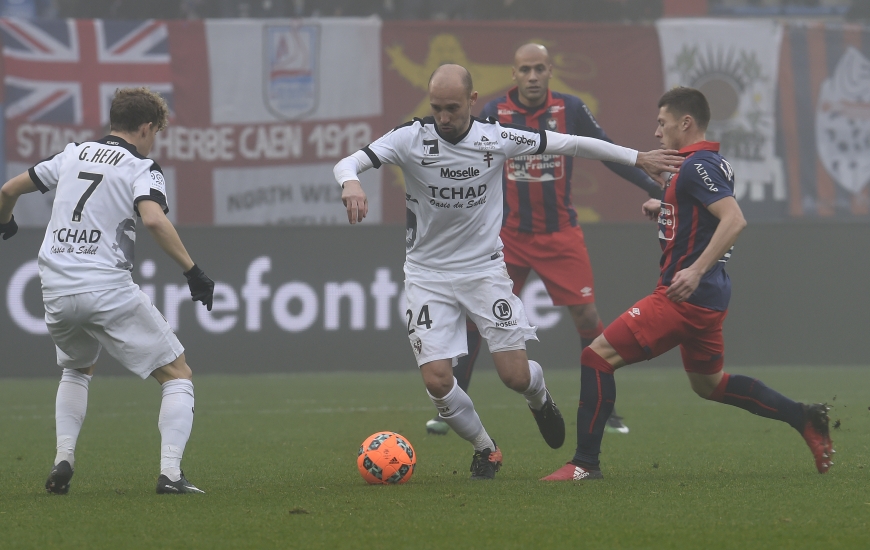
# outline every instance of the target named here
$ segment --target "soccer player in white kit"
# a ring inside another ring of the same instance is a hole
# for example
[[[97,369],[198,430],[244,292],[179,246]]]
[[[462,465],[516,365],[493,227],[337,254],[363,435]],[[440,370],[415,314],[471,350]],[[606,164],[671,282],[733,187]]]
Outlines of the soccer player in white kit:
[[[194,393],[191,370],[185,360],[184,349],[163,316],[132,280],[137,215],[163,250],[183,269],[194,301],[200,301],[211,311],[214,284],[191,259],[166,214],[165,182],[160,166],[146,157],[153,147],[156,133],[166,127],[169,108],[159,95],[145,88],[117,89],[110,108],[110,134],[100,140],[68,144],[65,149],[6,182],[0,190],[0,233],[5,241],[18,231],[12,211],[20,194],[56,189],[51,218],[38,257],[47,327],[56,347],[57,361],[63,372],[56,398],[57,453],[45,488],[49,493],[67,494],[74,471],[76,442],[87,410],[88,387],[102,347],[126,368],[144,379],[151,375],[163,386],[158,425],[161,436],[161,456],[157,490],[159,494],[204,493],[186,479],[181,469],[181,458],[192,428],[194,412]]]
[[[501,171],[507,158],[544,153],[571,155],[638,166],[658,178],[662,172],[674,172],[681,161],[674,151],[638,152],[595,139],[541,131],[471,117],[471,108],[477,98],[468,70],[451,64],[439,67],[430,78],[429,95],[433,118],[417,119],[391,131],[362,150],[340,161],[334,169],[351,224],[361,222],[367,212],[367,200],[358,180],[359,172],[388,163],[400,166],[405,177],[407,216],[405,279],[408,336],[429,395],[444,420],[461,437],[471,442],[475,449],[471,467],[471,479],[492,479],[501,466],[502,452],[487,433],[470,399],[453,378],[452,361],[466,354],[466,315],[477,325],[488,344],[498,373],[504,384],[524,396],[548,446],[559,448],[565,440],[564,420],[546,388],[541,365],[527,358],[525,340],[536,339],[534,327],[530,326],[521,301],[513,293],[501,251],[500,233],[503,211]]]

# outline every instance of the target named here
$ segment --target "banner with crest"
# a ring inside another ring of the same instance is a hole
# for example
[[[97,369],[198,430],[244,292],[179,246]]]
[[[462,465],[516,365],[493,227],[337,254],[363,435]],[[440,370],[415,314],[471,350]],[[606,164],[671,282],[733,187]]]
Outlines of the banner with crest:
[[[853,25],[831,25],[795,23],[788,25],[783,41],[780,75],[780,133],[787,160],[786,166],[789,184],[789,212],[792,217],[870,221],[870,97],[870,28]]]
[[[711,118],[706,139],[721,142],[720,152],[730,161],[735,173],[735,195],[748,219],[780,220],[787,216],[787,188],[782,159],[776,148],[776,96],[779,54],[782,32],[782,26],[774,20],[664,19],[657,22],[666,90],[678,86],[686,86],[701,90],[710,102]]]

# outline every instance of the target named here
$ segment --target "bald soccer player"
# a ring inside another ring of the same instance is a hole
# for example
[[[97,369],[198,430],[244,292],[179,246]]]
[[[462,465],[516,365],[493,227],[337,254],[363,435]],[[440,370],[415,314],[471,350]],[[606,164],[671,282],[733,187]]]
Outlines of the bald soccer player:
[[[483,120],[470,116],[477,97],[469,71],[458,65],[448,64],[435,69],[429,81],[429,98],[433,116],[410,121],[336,164],[334,175],[343,188],[342,196],[350,224],[361,223],[368,211],[367,198],[359,182],[359,172],[393,163],[402,169],[406,185],[406,261],[404,265],[408,336],[430,399],[451,428],[475,447],[471,467],[471,479],[493,479],[502,462],[502,451],[486,431],[469,396],[456,384],[451,361],[467,354],[465,333],[466,317],[475,323],[488,343],[498,374],[505,385],[523,395],[547,444],[554,449],[564,444],[565,422],[546,388],[541,365],[527,358],[524,341],[536,338],[518,298],[513,294],[504,261],[499,233],[502,223],[502,170],[506,160],[520,156],[545,153],[578,156],[638,166],[651,174],[676,171],[681,159],[672,150],[640,153],[604,141]]]
[[[502,180],[504,187],[504,217],[500,235],[504,246],[503,254],[509,275],[514,284],[513,292],[519,295],[532,269],[540,276],[555,306],[566,306],[580,338],[582,352],[604,329],[596,307],[592,268],[571,195],[573,157],[555,154],[517,156],[506,162]],[[516,85],[504,96],[486,103],[480,118],[494,118],[501,123],[519,124],[542,130],[589,137],[611,142],[584,102],[576,96],[551,91],[549,87],[553,66],[547,49],[539,44],[530,43],[522,46],[515,52],[512,75]],[[470,323],[466,334],[469,354],[455,361],[454,374],[462,390],[468,391],[474,363],[482,341],[477,327]],[[661,198],[662,188],[638,167],[604,161],[605,166],[624,179],[642,189],[652,198]],[[615,410],[607,420],[606,431],[613,433],[628,433],[629,429]],[[450,427],[439,415],[426,423],[427,433],[446,434]]]

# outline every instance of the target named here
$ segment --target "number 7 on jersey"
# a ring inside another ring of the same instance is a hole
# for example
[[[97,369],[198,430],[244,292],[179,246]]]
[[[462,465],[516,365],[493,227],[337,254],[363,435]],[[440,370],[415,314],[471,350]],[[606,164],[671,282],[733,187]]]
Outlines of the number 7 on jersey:
[[[72,222],[81,222],[82,212],[85,204],[97,187],[103,178],[102,174],[91,173],[87,172],[80,172],[77,178],[84,180],[93,181],[87,189],[82,195],[75,208],[72,215]]]

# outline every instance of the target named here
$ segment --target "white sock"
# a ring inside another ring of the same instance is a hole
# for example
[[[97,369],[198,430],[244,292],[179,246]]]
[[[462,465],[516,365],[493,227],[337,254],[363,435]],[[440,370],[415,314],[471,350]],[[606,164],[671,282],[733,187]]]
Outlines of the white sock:
[[[427,393],[439,412],[439,416],[462,438],[472,443],[476,451],[481,451],[487,448],[495,451],[495,445],[484,428],[470,398],[459,386],[455,378],[453,388],[442,398],[437,398]]]
[[[542,409],[546,401],[547,391],[544,379],[542,368],[536,361],[529,360],[530,380],[529,387],[523,393],[530,407],[535,410]]]
[[[87,406],[89,382],[93,376],[83,374],[76,370],[70,369],[63,369],[62,377],[58,389],[56,399],[56,422],[57,450],[54,465],[66,460],[74,468],[74,454],[76,443],[86,414]]]
[[[181,476],[181,461],[183,453],[191,432],[194,414],[194,387],[190,380],[176,379],[163,383],[162,388],[162,402],[159,415],[158,426],[161,436],[161,459],[160,464],[161,474],[165,475],[172,481],[178,481]]]

